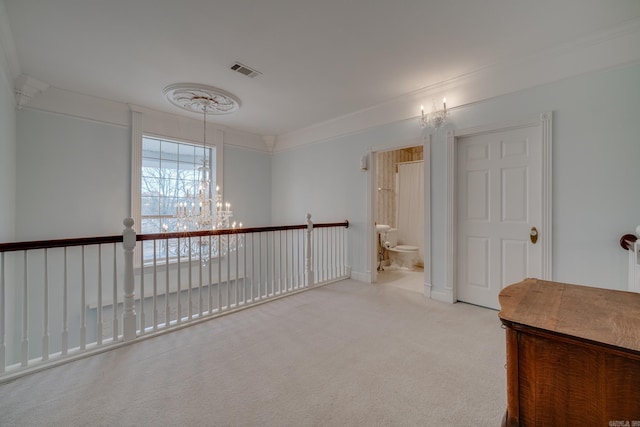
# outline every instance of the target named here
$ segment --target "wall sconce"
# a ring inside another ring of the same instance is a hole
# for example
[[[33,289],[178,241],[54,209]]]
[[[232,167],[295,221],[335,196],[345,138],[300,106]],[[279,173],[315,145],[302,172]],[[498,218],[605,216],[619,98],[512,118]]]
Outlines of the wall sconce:
[[[430,126],[436,128],[441,127],[446,121],[448,114],[446,103],[446,98],[443,98],[443,109],[438,110],[434,100],[432,111],[430,114],[425,115],[423,106],[421,106],[421,117],[419,121],[422,128]]]
[[[368,167],[368,159],[367,155],[363,155],[360,159],[360,170],[363,171],[367,171]]]

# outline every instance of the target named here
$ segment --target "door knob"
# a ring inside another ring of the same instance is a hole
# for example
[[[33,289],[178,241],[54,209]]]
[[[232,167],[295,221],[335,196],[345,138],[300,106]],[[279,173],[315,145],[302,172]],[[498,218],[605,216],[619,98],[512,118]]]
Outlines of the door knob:
[[[537,227],[532,227],[530,233],[530,239],[532,243],[532,244],[536,244],[536,243],[538,239],[538,230],[535,228]]]

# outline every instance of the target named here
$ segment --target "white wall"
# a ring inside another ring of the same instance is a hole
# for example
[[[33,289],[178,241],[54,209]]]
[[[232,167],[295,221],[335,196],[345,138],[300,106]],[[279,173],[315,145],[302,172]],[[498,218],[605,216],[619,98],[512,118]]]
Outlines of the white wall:
[[[554,111],[553,145],[553,280],[621,289],[626,287],[626,253],[617,245],[620,235],[633,231],[640,222],[640,197],[637,189],[640,182],[640,145],[638,138],[640,134],[640,64],[636,63],[608,70],[590,73],[460,107],[453,111],[450,126],[461,129],[526,118],[547,111]],[[274,222],[298,220],[308,210],[319,220],[349,219],[352,223],[349,234],[349,261],[354,272],[367,272],[369,267],[365,251],[366,236],[367,188],[366,174],[358,169],[360,156],[371,147],[401,146],[407,139],[420,139],[422,132],[416,120],[406,120],[337,138],[321,143],[301,146],[274,153],[272,194]],[[432,283],[435,289],[444,289],[446,196],[446,131],[433,132],[431,157],[432,225]]]
[[[16,192],[15,186],[16,180],[16,123],[15,104],[13,92],[13,88],[9,86],[8,80],[2,77],[2,70],[0,70],[0,197],[3,206],[0,210],[0,242],[4,242],[14,240],[15,212],[14,208]]]
[[[122,219],[129,215],[130,193],[130,130],[124,127],[23,108],[17,115],[18,138],[17,159],[17,204],[16,235],[21,240],[32,240],[117,234],[123,230]]]
[[[225,201],[230,203],[234,214],[233,221],[242,222],[244,227],[254,227],[272,225],[271,219],[271,154],[267,152],[224,144],[224,191]]]
[[[122,220],[130,214],[131,131],[128,126],[103,122],[28,108],[24,108],[17,113],[17,132],[18,136],[16,184],[17,196],[16,238],[20,240],[45,239],[118,234],[123,230]],[[270,156],[268,152],[226,145],[224,149],[225,199],[232,202],[239,221],[247,224],[262,225],[270,223]],[[170,137],[181,138],[176,129],[182,129],[187,140],[194,140],[202,134],[202,123],[186,118],[180,126],[171,126]],[[224,132],[224,139],[243,143],[235,132]],[[143,121],[146,127],[158,122],[145,113]],[[164,135],[152,127],[155,134]]]
[[[0,45],[0,201],[0,242],[15,241],[16,167],[16,146],[17,142],[16,129],[16,119],[15,100],[12,87],[9,82],[11,74],[5,64],[2,49]],[[13,304],[6,304],[3,315],[5,316],[7,334],[6,338],[7,354],[11,354],[16,350],[13,341],[18,334],[13,325],[15,313]],[[6,301],[13,301],[15,297],[15,290],[12,285],[14,274],[14,265],[9,259],[5,259],[5,271],[1,271],[7,284],[5,291]],[[2,12],[3,4],[0,4],[0,23]]]
[[[621,235],[632,232],[640,222],[640,194],[637,187],[640,182],[640,145],[639,141],[640,129],[640,63],[629,66],[587,74],[474,105],[455,112],[454,124],[459,128],[525,117],[545,111],[554,111],[553,137],[553,279],[558,281],[592,285],[616,289],[626,289],[627,269],[627,256],[617,243]]]
[[[278,224],[299,224],[304,222],[306,213],[311,213],[313,222],[332,222],[349,220],[348,239],[348,263],[355,275],[364,274],[369,271],[370,258],[365,250],[366,243],[367,207],[368,200],[367,189],[368,172],[360,171],[360,158],[372,149],[391,148],[422,144],[420,127],[413,121],[405,121],[345,137],[274,153],[272,169],[272,213],[274,222]]]

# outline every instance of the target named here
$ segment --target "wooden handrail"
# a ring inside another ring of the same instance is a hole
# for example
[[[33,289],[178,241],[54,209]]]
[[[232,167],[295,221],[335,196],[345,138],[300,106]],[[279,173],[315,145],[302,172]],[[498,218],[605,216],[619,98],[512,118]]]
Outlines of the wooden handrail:
[[[0,252],[6,252],[30,250],[65,247],[94,245],[98,244],[119,243],[123,241],[123,235],[116,235],[114,236],[105,236],[46,240],[0,243]],[[136,241],[142,241],[181,238],[236,234],[243,234],[263,232],[280,231],[302,229],[307,229],[307,224],[302,225],[272,226],[261,227],[243,228],[181,232],[142,234],[136,235]],[[342,222],[313,224],[313,228],[343,227],[348,228],[349,224],[348,219]]]
[[[92,245],[97,244],[118,243],[123,241],[123,235],[116,235],[114,236],[103,236],[93,237],[73,238],[49,240],[27,241],[18,242],[0,243],[0,252],[5,252],[29,250],[53,248]]]

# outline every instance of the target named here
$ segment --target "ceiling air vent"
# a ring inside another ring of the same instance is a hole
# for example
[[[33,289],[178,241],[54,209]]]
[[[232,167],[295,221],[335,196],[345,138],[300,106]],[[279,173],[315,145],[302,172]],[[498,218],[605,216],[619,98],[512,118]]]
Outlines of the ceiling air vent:
[[[240,63],[236,62],[229,68],[232,70],[252,78],[258,75],[263,74],[258,71],[250,68]]]

